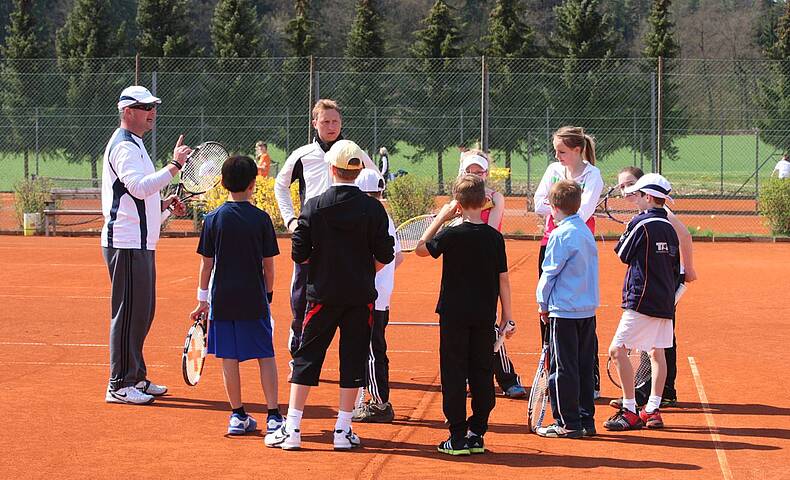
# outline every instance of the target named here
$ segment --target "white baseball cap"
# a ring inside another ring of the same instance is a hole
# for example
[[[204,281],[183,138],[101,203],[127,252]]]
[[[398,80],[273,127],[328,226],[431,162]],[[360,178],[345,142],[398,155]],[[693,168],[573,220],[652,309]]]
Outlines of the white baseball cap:
[[[673,201],[669,194],[672,188],[670,183],[666,178],[659,174],[655,173],[648,173],[639,178],[635,184],[624,189],[624,194],[629,194],[641,191],[654,197],[667,199]]]
[[[357,177],[355,182],[362,192],[371,193],[382,192],[385,188],[385,182],[381,175],[369,168],[364,168]]]
[[[364,167],[363,159],[366,155],[357,144],[352,141],[342,139],[335,142],[329,150],[325,153],[325,158],[328,162],[336,167],[348,170],[362,170]]]
[[[478,165],[485,170],[488,171],[489,167],[489,164],[487,159],[480,155],[473,154],[462,155],[460,168],[459,173],[461,174],[465,173],[468,167],[474,164]]]
[[[119,112],[129,106],[137,104],[149,104],[153,103],[157,104],[161,104],[161,99],[152,95],[148,89],[142,86],[134,85],[126,88],[122,91],[117,105]]]

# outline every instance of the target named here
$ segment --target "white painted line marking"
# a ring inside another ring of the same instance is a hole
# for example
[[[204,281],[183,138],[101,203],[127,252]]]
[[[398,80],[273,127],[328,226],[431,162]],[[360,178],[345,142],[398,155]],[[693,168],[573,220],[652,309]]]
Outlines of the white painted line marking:
[[[18,365],[41,366],[87,366],[110,367],[109,363],[78,363],[56,362],[36,362],[14,361],[9,362],[2,362],[2,365]],[[172,367],[172,365],[162,364],[146,364],[147,367]]]
[[[716,452],[724,480],[732,480],[733,476],[728,463],[725,452],[721,447],[721,439],[710,408],[709,404],[694,357],[689,356],[688,359],[696,386],[707,424]]]

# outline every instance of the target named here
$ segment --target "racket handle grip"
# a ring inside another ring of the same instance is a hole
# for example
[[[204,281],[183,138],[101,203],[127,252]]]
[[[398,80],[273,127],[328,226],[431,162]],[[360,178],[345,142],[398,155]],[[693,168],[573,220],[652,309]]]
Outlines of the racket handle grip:
[[[505,333],[511,331],[515,329],[515,322],[509,320],[505,326],[504,330],[500,331],[497,328],[497,338],[494,344],[493,352],[497,352],[501,348],[506,338]]]
[[[675,295],[674,304],[677,305],[680,299],[686,291],[687,289],[687,285],[686,287],[685,283],[681,283],[677,289],[675,293]]]

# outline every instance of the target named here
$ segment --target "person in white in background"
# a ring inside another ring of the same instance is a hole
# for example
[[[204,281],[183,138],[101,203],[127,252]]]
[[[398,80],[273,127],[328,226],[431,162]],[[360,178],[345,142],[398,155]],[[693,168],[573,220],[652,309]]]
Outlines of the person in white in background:
[[[788,154],[784,154],[775,167],[771,175],[772,177],[776,174],[778,174],[778,178],[783,179],[790,178],[790,161],[788,161]]]

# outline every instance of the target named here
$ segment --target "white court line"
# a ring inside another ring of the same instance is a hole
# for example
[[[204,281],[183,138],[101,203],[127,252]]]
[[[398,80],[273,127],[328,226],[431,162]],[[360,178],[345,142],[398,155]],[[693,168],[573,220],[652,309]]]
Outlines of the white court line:
[[[5,365],[17,365],[40,366],[86,366],[109,367],[110,363],[79,363],[57,362],[37,362],[15,361],[11,361],[9,362],[0,362],[0,366]],[[161,364],[146,364],[147,367],[169,367],[173,365]]]
[[[725,452],[721,447],[721,439],[710,408],[708,401],[694,357],[689,356],[688,359],[696,386],[707,424],[716,452],[724,480],[732,480],[733,476],[728,463]]]

